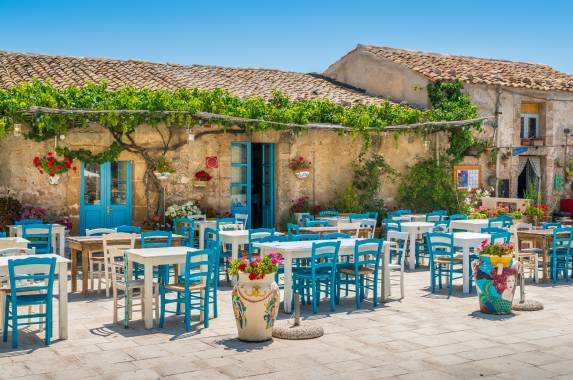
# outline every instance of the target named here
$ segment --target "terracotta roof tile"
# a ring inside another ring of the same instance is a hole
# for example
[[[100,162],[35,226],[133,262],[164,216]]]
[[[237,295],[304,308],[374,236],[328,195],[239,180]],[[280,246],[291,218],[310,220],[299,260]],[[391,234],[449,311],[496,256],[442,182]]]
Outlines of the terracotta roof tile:
[[[0,52],[0,88],[8,88],[22,81],[29,81],[35,78],[43,81],[50,80],[56,87],[81,86],[90,81],[97,83],[107,80],[109,88],[113,89],[125,85],[129,85],[140,88],[163,89],[173,90],[179,88],[199,88],[206,89],[223,88],[240,97],[260,96],[268,100],[273,90],[277,90],[294,99],[309,99],[324,98],[339,103],[380,103],[383,98],[366,95],[363,91],[338,83],[315,74],[310,74],[258,68],[237,68],[195,65],[188,66],[182,65],[145,62],[140,61],[41,55],[37,54],[6,52]]]
[[[365,45],[359,45],[357,49],[362,49],[373,54],[377,57],[403,65],[415,71],[432,80],[451,80],[459,78],[465,82],[477,84],[499,85],[508,87],[525,88],[548,91],[552,90],[573,92],[573,76],[556,70],[547,65],[512,61],[461,56],[414,51],[394,48]]]

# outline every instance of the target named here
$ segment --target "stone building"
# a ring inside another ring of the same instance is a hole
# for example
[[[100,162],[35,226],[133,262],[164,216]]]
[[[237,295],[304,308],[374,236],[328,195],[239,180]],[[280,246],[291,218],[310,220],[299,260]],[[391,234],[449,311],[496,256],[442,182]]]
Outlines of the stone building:
[[[484,137],[493,137],[493,143],[498,149],[497,159],[489,161],[486,154],[480,158],[467,157],[462,164],[469,169],[473,167],[481,179],[481,185],[494,184],[498,178],[500,196],[509,197],[522,197],[529,182],[536,182],[549,205],[554,206],[559,195],[571,193],[571,183],[564,181],[562,166],[571,159],[567,154],[566,141],[573,128],[573,76],[557,71],[547,65],[412,51],[393,48],[364,45],[359,45],[331,66],[322,74],[337,81],[365,90],[368,95],[385,97],[398,102],[403,101],[426,108],[429,104],[426,87],[430,81],[461,79],[472,102],[478,106],[480,115],[493,117],[485,128]],[[493,130],[494,125],[498,126],[496,134]]]

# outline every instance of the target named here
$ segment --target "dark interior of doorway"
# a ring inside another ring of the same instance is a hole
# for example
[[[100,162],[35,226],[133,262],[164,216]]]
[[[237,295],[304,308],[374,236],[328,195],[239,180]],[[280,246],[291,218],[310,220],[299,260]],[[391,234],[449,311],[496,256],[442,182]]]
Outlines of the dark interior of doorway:
[[[532,183],[537,189],[537,181],[539,180],[534,171],[532,166],[530,162],[528,161],[525,167],[518,177],[518,190],[517,192],[518,198],[525,198],[528,186]]]
[[[251,228],[260,228],[263,224],[263,210],[262,203],[263,181],[262,175],[263,171],[262,168],[263,163],[262,150],[262,144],[258,143],[253,143],[251,146],[251,169],[250,167],[251,176]]]

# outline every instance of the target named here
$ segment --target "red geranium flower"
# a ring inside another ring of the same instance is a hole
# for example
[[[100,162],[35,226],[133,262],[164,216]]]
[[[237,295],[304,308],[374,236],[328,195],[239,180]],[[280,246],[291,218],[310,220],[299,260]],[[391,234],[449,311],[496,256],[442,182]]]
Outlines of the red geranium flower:
[[[250,280],[254,280],[257,279],[257,274],[253,272],[251,273],[249,273],[249,278]]]

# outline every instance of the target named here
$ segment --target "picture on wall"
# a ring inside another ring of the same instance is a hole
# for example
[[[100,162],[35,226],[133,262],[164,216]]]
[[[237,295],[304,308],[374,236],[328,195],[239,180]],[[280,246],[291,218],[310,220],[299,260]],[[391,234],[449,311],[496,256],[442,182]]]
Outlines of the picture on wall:
[[[454,179],[456,186],[458,190],[469,190],[479,188],[481,184],[481,172],[479,166],[459,165],[454,165]]]

